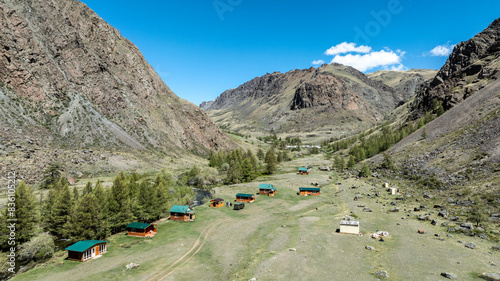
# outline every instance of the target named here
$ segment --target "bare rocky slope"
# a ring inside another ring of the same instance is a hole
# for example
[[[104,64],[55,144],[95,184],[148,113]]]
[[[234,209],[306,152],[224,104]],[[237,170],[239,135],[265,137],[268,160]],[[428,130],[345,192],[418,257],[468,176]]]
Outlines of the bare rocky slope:
[[[326,64],[321,67],[290,71],[286,73],[277,72],[258,77],[236,88],[226,91],[213,101],[205,102],[201,105],[217,123],[231,128],[231,130],[243,132],[268,131],[273,130],[277,132],[310,132],[314,131],[353,132],[365,129],[382,120],[387,112],[391,112],[397,105],[407,101],[409,94],[404,94],[385,84],[380,81],[370,79],[365,75],[351,67],[338,64]]]
[[[413,117],[417,117],[422,115],[424,111],[433,109],[434,100],[440,101],[445,109],[449,109],[477,92],[490,82],[500,77],[500,18],[494,21],[484,30],[469,40],[460,43],[456,46],[444,65],[438,72],[435,77],[431,80],[417,93],[413,113]]]
[[[51,0],[41,1],[7,0],[0,2],[0,24],[2,32],[0,39],[0,136],[2,142],[1,153],[5,156],[7,146],[13,146],[29,141],[46,148],[80,149],[151,150],[174,154],[180,154],[188,151],[203,153],[210,149],[224,148],[230,146],[230,141],[209,118],[205,112],[194,105],[177,97],[161,79],[144,58],[138,48],[81,2],[70,0]]]
[[[421,170],[436,174],[445,182],[452,184],[477,182],[490,189],[500,191],[500,84],[499,76],[500,62],[500,19],[497,19],[485,30],[467,41],[458,44],[450,55],[446,63],[432,80],[427,83],[417,94],[409,113],[410,119],[422,116],[425,111],[434,110],[435,100],[441,102],[447,111],[424,127],[410,135],[390,149],[389,153],[397,157],[406,167],[408,173],[416,173]]]

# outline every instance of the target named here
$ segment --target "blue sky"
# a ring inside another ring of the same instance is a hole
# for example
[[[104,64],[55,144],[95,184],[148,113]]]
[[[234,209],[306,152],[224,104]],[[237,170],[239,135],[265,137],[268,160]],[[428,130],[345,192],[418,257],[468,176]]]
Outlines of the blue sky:
[[[500,17],[500,0],[490,0],[474,2],[466,1],[389,0],[377,1],[317,0],[305,1],[219,0],[199,1],[173,0],[149,1],[81,0],[135,44],[169,87],[179,96],[196,104],[214,99],[225,90],[236,87],[258,76],[277,71],[283,72],[315,66],[313,62],[322,63],[338,62],[351,65],[366,73],[382,69],[440,68],[444,63],[453,45],[470,38],[484,29],[495,19]]]

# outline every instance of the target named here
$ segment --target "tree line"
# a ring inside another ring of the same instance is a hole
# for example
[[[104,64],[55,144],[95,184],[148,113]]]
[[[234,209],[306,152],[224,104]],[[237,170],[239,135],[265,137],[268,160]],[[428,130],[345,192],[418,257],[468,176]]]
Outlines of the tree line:
[[[15,213],[16,223],[16,242],[20,244],[28,242],[42,233],[48,233],[58,239],[64,238],[73,241],[92,239],[104,239],[112,234],[122,231],[126,225],[134,221],[149,222],[168,216],[169,208],[175,204],[185,205],[190,203],[194,195],[194,191],[189,187],[177,185],[175,179],[163,169],[155,178],[135,173],[127,174],[121,172],[115,178],[111,187],[106,190],[100,180],[93,184],[88,182],[81,192],[75,187],[71,190],[66,179],[62,177],[49,186],[45,196],[41,191],[38,199],[35,193],[35,189],[21,181],[15,191],[16,205]],[[2,231],[0,235],[0,247],[4,250],[9,248],[8,241],[9,233]],[[7,207],[1,214],[0,221],[0,228],[6,229],[9,211]]]

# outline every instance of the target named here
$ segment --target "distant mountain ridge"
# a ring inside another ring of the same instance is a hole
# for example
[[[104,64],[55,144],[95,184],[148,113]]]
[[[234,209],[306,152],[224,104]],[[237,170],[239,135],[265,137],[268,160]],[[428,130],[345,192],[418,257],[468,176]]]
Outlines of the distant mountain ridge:
[[[347,130],[352,131],[366,128],[382,120],[387,113],[391,111],[398,105],[407,101],[412,94],[397,90],[383,83],[383,79],[371,79],[366,75],[351,67],[338,64],[326,64],[321,67],[290,71],[286,73],[274,72],[253,79],[234,89],[227,90],[214,100],[199,105],[220,125],[229,126],[235,130],[258,131],[294,132],[318,130],[335,131]],[[421,79],[414,80],[414,87],[423,81],[424,76],[419,74]],[[407,74],[411,78],[417,74]]]

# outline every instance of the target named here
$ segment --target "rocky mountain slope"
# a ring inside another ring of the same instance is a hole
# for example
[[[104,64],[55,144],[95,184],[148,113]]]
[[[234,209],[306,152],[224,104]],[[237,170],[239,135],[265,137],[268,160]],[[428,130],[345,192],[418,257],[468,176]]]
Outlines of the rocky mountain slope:
[[[0,152],[5,153],[5,145],[17,145],[29,140],[43,147],[70,149],[108,149],[129,151],[151,149],[172,154],[179,154],[189,151],[200,153],[230,145],[230,141],[209,118],[205,112],[194,105],[177,97],[161,79],[144,58],[138,48],[81,2],[69,0],[25,1],[17,0],[0,1],[0,24],[2,32],[0,39],[0,136],[3,148]]]
[[[231,130],[245,132],[272,130],[279,132],[297,132],[328,131],[338,133],[356,131],[370,126],[382,120],[384,115],[406,100],[406,96],[379,81],[370,79],[365,75],[351,67],[335,64],[330,64],[319,67],[300,70],[293,70],[286,73],[277,72],[258,77],[236,88],[226,91],[213,101],[200,104],[217,123],[231,128]]]
[[[434,100],[440,101],[445,109],[449,109],[477,92],[490,82],[500,77],[500,34],[500,18],[490,24],[489,27],[469,40],[460,43],[456,46],[443,67],[439,71],[435,77],[425,85],[422,90],[417,93],[414,109],[414,117],[421,116],[425,110],[433,110]]]
[[[480,188],[499,191],[500,177],[500,84],[499,76],[500,62],[500,19],[496,19],[487,29],[470,39],[456,46],[445,64],[437,74],[434,79],[429,82],[418,92],[410,112],[410,118],[416,118],[423,115],[423,112],[435,110],[435,100],[441,102],[447,111],[424,127],[410,135],[390,149],[389,153],[397,157],[404,165],[409,173],[415,173],[420,170],[435,174],[447,183],[478,183]]]
[[[435,77],[437,70],[421,69],[412,69],[410,70],[401,71],[381,70],[367,74],[367,78],[381,82],[395,89],[398,93],[405,100],[409,100],[419,89],[422,84],[427,81]]]

